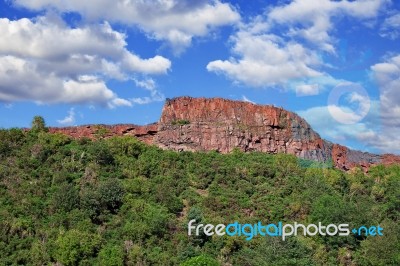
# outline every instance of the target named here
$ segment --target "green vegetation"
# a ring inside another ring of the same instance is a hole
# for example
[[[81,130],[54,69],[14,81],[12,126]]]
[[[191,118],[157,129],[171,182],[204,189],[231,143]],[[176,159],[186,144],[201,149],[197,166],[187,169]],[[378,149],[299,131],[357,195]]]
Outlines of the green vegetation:
[[[96,129],[95,134],[96,138],[103,138],[108,134],[110,133],[109,129],[106,128],[106,127],[99,125],[95,125]]]
[[[47,128],[45,124],[45,120],[40,116],[35,116],[32,121],[31,126],[31,130],[36,132],[47,131]]]
[[[131,137],[115,137],[93,141],[86,139],[74,140],[62,135],[46,133],[44,124],[39,123],[36,130],[25,132],[18,129],[0,130],[0,265],[104,265],[400,265],[400,166],[376,166],[366,175],[360,171],[345,173],[328,167],[319,168],[291,156],[282,154],[244,153],[237,151],[224,156],[215,152],[199,153],[165,151],[142,143]],[[277,237],[257,237],[247,242],[244,237],[187,236],[187,224],[190,219],[214,224],[238,221],[242,223],[270,222],[337,223],[350,223],[350,227],[364,225],[381,225],[384,229],[384,236],[378,237],[338,237],[305,236],[289,237],[285,242]]]
[[[288,124],[288,118],[286,113],[285,112],[281,112],[279,116],[279,122],[278,120],[279,128],[287,128]]]
[[[190,121],[188,120],[181,119],[183,120],[176,120],[172,121],[172,123],[170,124],[175,125],[185,125],[190,124]]]

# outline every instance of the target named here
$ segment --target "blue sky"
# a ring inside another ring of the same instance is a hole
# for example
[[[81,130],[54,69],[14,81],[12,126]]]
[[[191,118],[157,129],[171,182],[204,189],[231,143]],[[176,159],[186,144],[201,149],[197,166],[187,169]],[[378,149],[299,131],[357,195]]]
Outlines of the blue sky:
[[[165,98],[187,95],[197,97],[220,97],[263,104],[273,104],[295,112],[304,117],[323,138],[360,150],[382,153],[400,153],[400,1],[378,0],[336,1],[323,0],[269,1],[204,1],[162,0],[154,1],[10,0],[0,2],[0,128],[28,127],[34,115],[42,115],[50,127],[101,123],[106,124],[126,123],[147,124],[158,120]]]

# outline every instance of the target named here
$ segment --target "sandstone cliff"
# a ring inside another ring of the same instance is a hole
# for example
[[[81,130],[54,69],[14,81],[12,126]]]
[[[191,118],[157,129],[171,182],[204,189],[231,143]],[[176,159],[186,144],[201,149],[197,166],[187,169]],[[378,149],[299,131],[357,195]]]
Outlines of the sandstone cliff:
[[[400,157],[392,155],[378,155],[352,150],[340,145],[323,140],[310,126],[305,120],[294,113],[280,108],[218,98],[209,99],[205,98],[180,97],[166,100],[159,123],[145,126],[129,125],[118,125],[110,126],[100,125],[59,128],[50,128],[50,132],[57,132],[69,135],[75,138],[84,137],[95,138],[100,134],[104,137],[116,135],[131,135],[149,144],[154,144],[162,148],[180,151],[209,151],[213,150],[223,153],[228,153],[237,148],[245,152],[252,151],[257,151],[269,153],[286,153],[296,155],[297,157],[321,162],[332,162],[339,169],[348,170],[356,166],[360,166],[366,170],[372,165],[382,163],[386,164],[395,163],[400,163]]]
[[[113,136],[122,136],[126,135],[133,136],[144,142],[151,145],[154,141],[154,137],[157,132],[158,125],[155,123],[150,125],[140,126],[132,124],[106,125],[86,125],[82,126],[60,127],[50,127],[49,130],[50,133],[61,133],[70,136],[74,138],[82,138],[84,137],[92,139],[99,138],[105,138]]]
[[[307,122],[295,114],[277,107],[257,105],[245,102],[216,99],[182,97],[166,101],[159,123],[158,132],[154,142],[160,147],[177,150],[203,151],[214,150],[223,153],[231,152],[235,147],[243,151],[258,151],[270,153],[290,153],[302,158],[326,162],[330,159],[328,155],[333,146],[324,142],[316,132],[312,130]]]

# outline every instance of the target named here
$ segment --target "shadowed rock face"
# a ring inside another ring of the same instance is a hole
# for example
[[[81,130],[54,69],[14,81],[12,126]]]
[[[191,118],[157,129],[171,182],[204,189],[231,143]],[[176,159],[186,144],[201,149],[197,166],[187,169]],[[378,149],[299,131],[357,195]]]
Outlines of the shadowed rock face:
[[[169,149],[179,151],[217,151],[223,153],[228,153],[237,148],[245,152],[252,151],[257,151],[269,153],[286,153],[295,155],[300,158],[323,162],[333,161],[334,165],[339,169],[348,170],[356,166],[360,166],[366,170],[372,165],[382,163],[387,164],[400,163],[400,157],[393,155],[379,155],[351,150],[343,146],[323,140],[310,126],[305,120],[294,113],[272,106],[256,105],[251,103],[215,98],[210,99],[204,98],[181,97],[167,100],[163,108],[162,114],[158,123],[145,126],[129,125],[117,125],[111,126],[99,125],[59,128],[50,128],[50,132],[59,132],[76,138],[83,137],[95,138],[102,134],[102,138],[117,135],[132,135],[149,144],[154,144],[164,149]]]

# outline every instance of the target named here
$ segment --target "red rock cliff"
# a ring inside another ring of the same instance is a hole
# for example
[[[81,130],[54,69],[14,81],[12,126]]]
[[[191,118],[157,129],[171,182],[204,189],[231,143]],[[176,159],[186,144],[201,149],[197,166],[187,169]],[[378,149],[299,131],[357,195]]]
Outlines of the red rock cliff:
[[[323,140],[310,126],[305,120],[296,114],[277,107],[258,105],[246,102],[234,101],[218,98],[209,99],[203,98],[181,97],[166,101],[158,127],[158,132],[154,140],[154,144],[166,149],[196,151],[206,151],[213,150],[223,153],[227,153],[238,147],[241,151],[257,151],[269,153],[277,153],[281,152],[296,155],[297,157],[321,162],[332,162],[339,169],[348,170],[356,166],[361,166],[365,171],[372,165],[382,163],[387,164],[400,163],[400,156],[390,155],[378,155],[352,150],[346,147]]]
[[[49,128],[49,133],[59,133],[64,134],[70,136],[74,138],[81,138],[86,137],[92,139],[96,138],[101,137],[105,138],[113,136],[122,136],[127,135],[136,137],[140,140],[148,144],[152,144],[154,137],[157,132],[157,124],[152,124],[144,126],[140,126],[131,124],[120,124],[118,125],[86,125],[82,126],[60,127],[53,127]]]
[[[209,151],[213,150],[223,153],[230,153],[235,147],[245,152],[256,151],[270,153],[286,153],[296,155],[297,157],[321,162],[333,162],[338,169],[348,170],[356,166],[361,166],[365,171],[372,165],[382,163],[387,164],[400,163],[400,156],[390,155],[379,155],[351,150],[346,147],[323,140],[310,126],[305,120],[296,114],[277,107],[216,98],[209,99],[205,98],[181,97],[167,100],[163,108],[162,115],[158,123],[145,126],[129,125],[116,125],[112,126],[98,125],[58,128],[50,128],[50,132],[59,132],[76,138],[83,137],[95,138],[99,136],[106,137],[117,135],[131,135],[149,144],[154,144],[162,148],[180,151]]]
[[[313,160],[324,161],[329,159],[326,155],[330,148],[310,126],[305,120],[293,113],[277,107],[257,105],[245,102],[227,100],[219,98],[211,99],[201,98],[181,97],[165,102],[155,142],[159,147],[176,150],[202,151],[215,150],[222,153],[231,152],[235,147],[243,151],[258,151],[270,153],[286,153],[293,154],[299,157]]]

